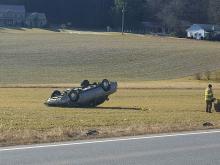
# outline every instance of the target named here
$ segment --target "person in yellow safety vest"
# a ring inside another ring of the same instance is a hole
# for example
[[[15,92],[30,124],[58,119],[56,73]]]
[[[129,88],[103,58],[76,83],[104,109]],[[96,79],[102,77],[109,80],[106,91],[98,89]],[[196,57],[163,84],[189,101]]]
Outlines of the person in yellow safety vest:
[[[214,96],[212,88],[212,86],[213,85],[209,84],[207,89],[205,90],[205,94],[206,108],[206,112],[208,113],[212,113],[212,110],[211,112],[212,108],[212,105],[215,99]]]

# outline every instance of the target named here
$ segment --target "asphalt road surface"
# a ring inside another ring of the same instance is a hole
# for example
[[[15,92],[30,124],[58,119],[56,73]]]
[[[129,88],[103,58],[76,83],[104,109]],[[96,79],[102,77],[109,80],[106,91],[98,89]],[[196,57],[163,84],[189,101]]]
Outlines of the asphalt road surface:
[[[220,130],[211,130],[213,131],[195,132],[191,132],[175,134],[167,134],[148,136],[131,137],[118,139],[108,139],[92,141],[82,141],[69,143],[51,144],[27,146],[21,146],[6,148],[0,148],[0,165],[88,165],[161,165],[220,165]]]

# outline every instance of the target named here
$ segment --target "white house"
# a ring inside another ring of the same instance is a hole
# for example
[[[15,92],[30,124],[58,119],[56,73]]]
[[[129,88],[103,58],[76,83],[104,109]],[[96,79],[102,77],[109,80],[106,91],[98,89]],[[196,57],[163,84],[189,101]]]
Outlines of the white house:
[[[214,36],[212,35],[216,35],[215,34],[220,32],[220,26],[216,25],[204,24],[193,24],[191,27],[186,30],[187,34],[187,37],[190,38],[201,40],[209,38]]]
[[[0,4],[0,26],[22,26],[26,25],[28,27],[36,27],[40,28],[46,26],[47,22],[47,19],[45,13],[36,13],[38,12],[30,13],[26,13],[26,10],[24,5],[4,5]]]
[[[25,7],[22,5],[1,5],[0,3],[0,26],[22,26],[24,24],[25,18],[25,12],[26,14]]]

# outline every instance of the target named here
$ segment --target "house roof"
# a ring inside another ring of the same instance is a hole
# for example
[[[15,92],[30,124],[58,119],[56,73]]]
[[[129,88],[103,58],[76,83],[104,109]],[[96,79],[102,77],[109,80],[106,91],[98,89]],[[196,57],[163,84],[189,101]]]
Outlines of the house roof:
[[[219,25],[209,24],[194,24],[189,28],[186,30],[193,30],[193,27],[201,27],[199,28],[203,29],[208,32],[215,31],[220,31],[220,26]]]
[[[46,14],[44,13],[39,13],[35,12],[33,13],[29,13],[27,14],[27,18],[37,18],[46,19]]]
[[[41,13],[35,12],[33,13],[29,13],[29,15],[34,16],[45,16],[45,13]]]
[[[5,12],[12,11],[21,12],[25,12],[25,7],[22,5],[1,5],[0,3],[0,11]]]

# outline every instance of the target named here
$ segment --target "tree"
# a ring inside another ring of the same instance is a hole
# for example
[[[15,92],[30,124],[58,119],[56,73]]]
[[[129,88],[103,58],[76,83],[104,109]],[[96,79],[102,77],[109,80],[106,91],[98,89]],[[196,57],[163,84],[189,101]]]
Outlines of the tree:
[[[121,23],[121,19],[122,9],[125,4],[125,6],[126,18],[125,16],[126,21],[125,21],[127,29],[128,28],[133,28],[137,27],[140,23],[142,21],[143,21],[145,10],[146,5],[146,1],[144,0],[115,0],[115,5],[113,9],[114,14],[114,18],[113,22],[117,23],[114,25],[119,26]]]
[[[181,25],[183,21],[187,21],[193,23],[207,23],[220,24],[220,0],[65,0],[65,2],[62,0],[0,0],[0,4],[16,4],[25,5],[27,12],[42,12],[46,13],[49,23],[54,24],[61,24],[71,22],[74,27],[87,28],[103,28],[110,25],[110,26],[119,27],[121,26],[121,21],[122,7],[124,3],[126,6],[126,10],[125,19],[126,27],[130,29],[139,28],[140,23],[143,21],[149,21],[162,23],[171,32],[177,32],[181,30],[182,25]]]
[[[158,16],[158,15],[164,7],[165,6],[171,1],[169,0],[146,0],[146,7],[145,14],[145,18],[151,21],[159,21]]]
[[[177,31],[178,32],[182,30],[180,25],[181,23],[181,18],[182,14],[183,4],[182,0],[172,0],[171,2],[166,5],[165,6],[158,14],[158,18],[162,21],[163,25],[165,26],[168,31],[169,32],[173,32]]]
[[[178,33],[182,35],[185,33],[186,25],[184,25],[188,22],[195,23],[207,23],[208,21],[207,8],[208,1],[206,0],[171,0],[170,2],[165,4],[164,6],[158,14],[158,16],[159,20],[163,23],[168,30],[170,32],[174,32]]]
[[[184,4],[184,6],[185,6],[183,10],[184,10],[184,19],[194,23],[207,23],[209,22],[208,17],[208,12],[209,0],[186,0]]]
[[[220,1],[218,0],[209,0],[209,10],[208,8],[209,14],[210,22],[216,24],[220,24]]]

